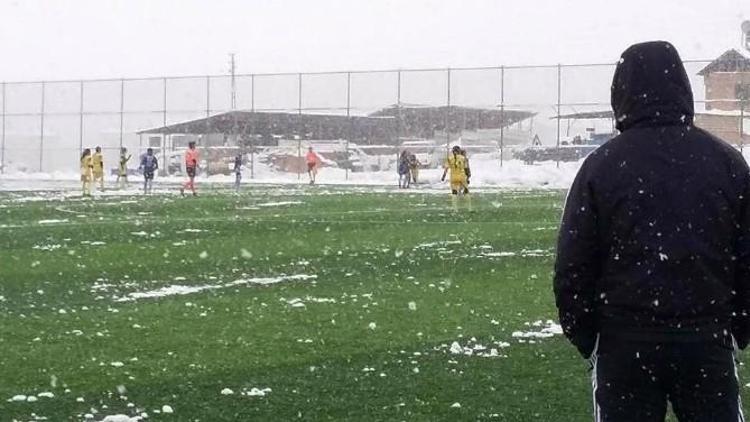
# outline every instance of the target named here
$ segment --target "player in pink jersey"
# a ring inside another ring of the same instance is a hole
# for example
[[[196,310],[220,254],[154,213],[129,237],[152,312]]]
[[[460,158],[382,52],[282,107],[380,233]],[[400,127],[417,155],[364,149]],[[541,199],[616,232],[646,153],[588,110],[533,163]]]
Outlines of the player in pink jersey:
[[[190,189],[195,197],[197,194],[195,189],[195,185],[194,181],[198,165],[199,155],[196,146],[195,142],[189,142],[188,147],[185,156],[185,163],[186,171],[188,179],[183,185],[180,189],[180,193],[184,196],[185,189]]]
[[[315,183],[317,173],[317,169],[320,160],[317,154],[313,150],[312,146],[310,146],[307,153],[305,158],[308,170],[308,174],[310,179],[310,183],[311,185]]]

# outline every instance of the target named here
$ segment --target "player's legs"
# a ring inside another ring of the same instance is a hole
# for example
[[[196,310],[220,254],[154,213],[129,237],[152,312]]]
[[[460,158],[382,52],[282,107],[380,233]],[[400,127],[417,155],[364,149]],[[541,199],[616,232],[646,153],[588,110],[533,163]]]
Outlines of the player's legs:
[[[458,211],[458,195],[460,191],[461,186],[460,183],[455,182],[451,181],[450,185],[451,189],[451,202],[452,208],[454,212]]]
[[[102,192],[104,189],[104,181],[103,172],[96,172],[94,175],[94,182],[98,181],[99,187],[99,188]]]
[[[87,175],[83,175],[81,176],[82,188],[82,195],[85,196],[89,196],[91,195],[90,186],[90,177]]]
[[[664,422],[667,409],[667,392],[665,386],[668,382],[669,371],[667,370],[671,356],[664,344],[653,342],[640,342],[602,337],[599,343],[598,351],[592,356],[593,371],[592,376],[595,421],[614,422]]]
[[[672,386],[669,396],[674,411],[680,422],[725,421],[744,421],[739,395],[739,385],[733,352],[733,345],[730,338],[709,342],[675,346],[675,358],[672,364],[675,368]]]
[[[472,202],[472,198],[469,191],[467,182],[464,182],[462,186],[462,194],[465,200],[469,211],[473,211]]]

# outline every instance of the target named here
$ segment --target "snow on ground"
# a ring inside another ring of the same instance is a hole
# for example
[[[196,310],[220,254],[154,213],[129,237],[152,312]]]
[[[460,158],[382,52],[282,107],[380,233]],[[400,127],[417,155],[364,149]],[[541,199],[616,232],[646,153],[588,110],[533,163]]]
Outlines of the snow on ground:
[[[518,160],[505,161],[501,167],[497,158],[490,154],[479,154],[471,158],[472,175],[471,186],[477,187],[526,188],[568,188],[582,162],[559,163],[559,168],[556,162],[543,162],[531,165],[527,165]],[[80,189],[80,174],[74,171],[69,172],[35,173],[12,172],[0,175],[0,191],[11,190],[17,191],[47,189]],[[346,172],[344,169],[325,167],[318,174],[317,183],[325,185],[397,186],[398,177],[395,171],[363,172]],[[271,169],[255,172],[255,177],[251,178],[249,174],[244,175],[243,184],[307,184],[308,179],[306,174],[279,172]],[[419,182],[422,186],[428,185],[445,190],[447,184],[440,182],[442,168],[420,170]],[[165,187],[169,186],[171,192],[176,192],[176,188],[183,180],[183,176],[156,176],[154,193],[164,192]],[[137,178],[131,178],[128,189],[122,191],[108,190],[101,192],[95,189],[93,194],[102,196],[124,194],[132,195],[141,193],[141,181]],[[233,185],[235,175],[213,175],[198,178],[199,184],[204,182]],[[114,179],[110,178],[106,181],[110,189],[114,186]]]
[[[530,329],[526,331],[514,331],[511,336],[514,338],[521,339],[518,341],[523,341],[523,339],[541,339],[553,337],[555,335],[559,335],[563,334],[562,327],[558,324],[551,320],[543,321],[539,320],[532,323],[525,323],[526,326],[530,327]]]
[[[316,275],[297,274],[295,275],[285,275],[274,277],[262,277],[239,279],[228,283],[216,284],[190,285],[171,285],[148,291],[128,293],[126,296],[114,298],[116,302],[126,302],[141,299],[147,299],[160,298],[178,295],[186,295],[204,291],[228,288],[251,284],[256,285],[269,285],[287,281],[304,281],[317,279]]]
[[[470,357],[474,357],[495,358],[499,357],[504,358],[508,356],[503,353],[504,349],[512,346],[509,342],[498,340],[489,340],[484,344],[479,341],[475,337],[471,337],[468,341],[460,338],[449,345],[444,343],[434,347],[435,351],[453,355],[462,355]],[[540,340],[563,334],[562,327],[558,324],[551,320],[542,321],[526,322],[524,325],[530,329],[527,331],[516,331],[511,334],[511,337],[517,339],[519,343],[528,343],[533,344]],[[492,321],[494,326],[496,321]]]

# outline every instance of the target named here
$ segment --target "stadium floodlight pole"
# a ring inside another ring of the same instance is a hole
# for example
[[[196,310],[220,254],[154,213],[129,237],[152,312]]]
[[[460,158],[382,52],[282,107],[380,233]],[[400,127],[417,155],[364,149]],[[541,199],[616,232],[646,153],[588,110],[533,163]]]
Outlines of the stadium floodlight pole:
[[[2,84],[1,96],[2,94],[2,105],[1,114],[2,120],[0,130],[1,128],[1,138],[0,147],[2,155],[0,158],[0,174],[4,174],[5,170],[5,147],[6,135],[5,131],[6,113],[6,84],[4,81]]]
[[[500,135],[500,167],[502,167],[504,162],[504,129],[506,120],[505,117],[505,67],[501,65],[500,70]]]
[[[561,88],[562,72],[562,68],[561,64],[557,64],[557,108],[556,112],[557,116],[557,124],[556,147],[556,167],[559,168],[560,164],[560,151],[561,129],[561,122],[560,118],[561,110]]]
[[[39,173],[43,172],[43,160],[44,138],[45,102],[45,84],[44,80],[41,84],[41,98],[40,121],[40,141],[39,164]]]
[[[120,88],[120,108],[119,113],[120,117],[119,128],[119,147],[121,152],[123,145],[123,138],[124,116],[124,104],[125,86],[125,82],[124,77],[121,81]],[[119,155],[119,150],[118,153]]]
[[[347,83],[346,114],[348,122],[348,132],[345,145],[345,154],[346,158],[345,173],[345,180],[349,181],[349,166],[350,162],[349,149],[349,143],[353,133],[352,126],[351,116],[350,112],[351,106],[351,72],[347,72]]]

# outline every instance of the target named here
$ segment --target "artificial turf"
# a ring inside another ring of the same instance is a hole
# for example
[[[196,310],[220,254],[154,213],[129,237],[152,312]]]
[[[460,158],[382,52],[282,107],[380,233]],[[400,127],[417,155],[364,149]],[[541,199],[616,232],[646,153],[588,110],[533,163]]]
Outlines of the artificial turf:
[[[173,195],[135,196],[121,195],[84,199],[47,193],[0,193],[0,420],[85,420],[86,413],[99,420],[110,414],[142,415],[156,421],[419,420],[583,421],[592,418],[588,366],[561,336],[531,340],[512,337],[515,331],[539,330],[528,323],[556,318],[551,282],[555,240],[564,191],[484,191],[473,196],[472,211],[453,212],[447,195],[432,192],[313,187],[309,188],[270,187],[251,188],[236,196],[220,189],[184,199]],[[452,342],[498,349],[496,358],[449,352]],[[129,296],[134,293],[153,292],[171,286],[176,291],[198,286],[201,291],[150,298]],[[253,280],[297,276],[264,286]],[[11,401],[17,395],[35,396],[37,401]],[[255,389],[271,388],[263,395],[242,395]],[[161,412],[167,404],[174,413]]]

